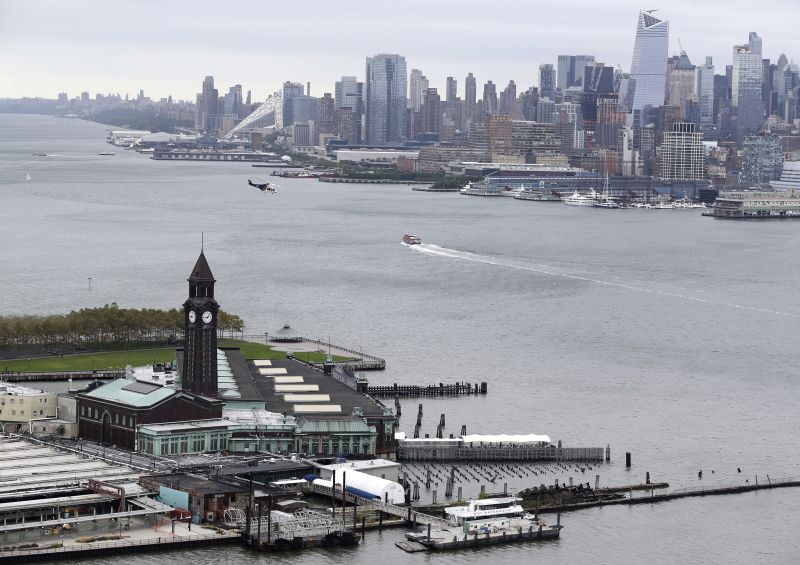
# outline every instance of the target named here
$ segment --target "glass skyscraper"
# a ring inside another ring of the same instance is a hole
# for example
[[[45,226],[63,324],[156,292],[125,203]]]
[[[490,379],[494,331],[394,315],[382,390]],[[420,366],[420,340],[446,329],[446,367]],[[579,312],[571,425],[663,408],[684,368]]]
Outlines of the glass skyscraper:
[[[366,143],[376,145],[399,142],[405,137],[405,120],[407,104],[407,81],[406,62],[404,57],[394,54],[379,54],[373,57],[367,57],[366,64],[365,104],[366,108]]]
[[[764,120],[764,109],[761,95],[763,70],[762,57],[762,39],[754,32],[750,32],[748,44],[744,45],[737,45],[733,47],[733,66],[731,100],[731,104],[736,113],[736,129],[735,133],[737,144],[741,147],[745,137],[757,133],[763,124]]]
[[[664,105],[665,99],[668,50],[669,26],[667,21],[660,20],[652,15],[652,11],[640,11],[639,15],[630,74],[630,79],[634,81],[633,101],[629,106],[631,111],[640,110],[648,105],[656,108]]]

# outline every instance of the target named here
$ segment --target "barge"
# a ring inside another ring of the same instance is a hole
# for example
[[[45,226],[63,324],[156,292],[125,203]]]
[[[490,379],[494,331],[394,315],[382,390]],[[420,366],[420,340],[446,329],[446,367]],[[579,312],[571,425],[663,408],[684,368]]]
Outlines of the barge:
[[[412,544],[396,544],[406,551],[445,550],[546,539],[556,539],[561,535],[560,513],[556,526],[550,526],[537,516],[525,513],[520,503],[522,499],[515,497],[505,497],[470,501],[464,506],[456,506],[444,508],[448,519],[448,526],[434,528],[429,524],[426,528],[406,533],[406,538]]]

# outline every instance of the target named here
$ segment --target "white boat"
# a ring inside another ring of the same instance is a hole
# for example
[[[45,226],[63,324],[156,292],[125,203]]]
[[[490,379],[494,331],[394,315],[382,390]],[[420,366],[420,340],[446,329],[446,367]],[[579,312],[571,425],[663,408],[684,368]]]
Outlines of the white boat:
[[[465,533],[486,528],[508,528],[512,518],[519,518],[526,514],[520,503],[522,499],[515,497],[503,497],[501,498],[491,498],[479,500],[470,500],[466,506],[445,507],[445,513],[451,525],[456,526],[462,526]]]
[[[100,157],[101,156],[111,156],[115,155],[115,152],[111,151],[103,151],[99,152]]]
[[[601,197],[595,202],[594,202],[593,206],[598,208],[615,209],[619,209],[620,207],[616,201],[610,197],[609,193],[609,189],[608,174],[606,174],[605,181],[604,189]]]
[[[570,196],[566,197],[562,197],[562,201],[564,204],[576,206],[593,206],[597,200],[595,198],[596,194],[593,189],[590,196],[586,196],[582,195],[576,191]]]
[[[27,173],[26,175],[26,179],[24,180],[29,181],[31,180],[31,176],[30,173]]]

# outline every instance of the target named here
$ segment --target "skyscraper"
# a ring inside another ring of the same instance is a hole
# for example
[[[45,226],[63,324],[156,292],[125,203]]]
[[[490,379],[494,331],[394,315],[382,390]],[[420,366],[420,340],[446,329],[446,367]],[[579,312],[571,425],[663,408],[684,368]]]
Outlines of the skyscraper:
[[[688,121],[686,109],[688,100],[696,95],[695,83],[696,67],[692,65],[685,51],[682,51],[680,55],[670,59],[668,63],[667,98],[666,104],[681,108],[681,116],[684,121]]]
[[[697,67],[696,93],[700,109],[700,122],[701,126],[712,126],[716,121],[714,109],[714,67],[712,57],[706,57],[705,64]]]
[[[557,81],[556,85],[564,94],[568,88],[583,88],[584,70],[585,66],[594,64],[595,61],[594,56],[584,55],[559,55],[557,69]]]
[[[669,27],[667,21],[660,20],[652,15],[652,11],[640,11],[639,15],[631,67],[630,79],[634,81],[634,87],[633,101],[628,105],[631,111],[640,110],[648,105],[656,108],[663,105],[665,100],[665,90],[668,50]]]
[[[200,116],[199,124],[202,131],[212,135],[216,134],[218,127],[218,112],[219,100],[218,91],[214,86],[214,80],[213,76],[206,76],[203,82],[202,89],[202,93],[199,98],[199,105],[197,110]]]
[[[441,129],[441,119],[442,115],[441,108],[440,97],[436,88],[429,88],[425,91],[424,102],[422,106],[423,116],[423,132],[428,133],[434,133],[439,134]]]
[[[282,87],[282,94],[281,98],[282,104],[280,115],[280,122],[278,122],[278,117],[276,113],[276,128],[291,127],[296,120],[293,114],[293,98],[303,96],[304,90],[302,83],[296,82],[292,82],[286,81]]]
[[[474,109],[477,99],[477,93],[476,80],[472,73],[469,72],[465,80],[465,125],[468,127],[473,115]]]
[[[314,142],[319,143],[320,139],[322,135],[335,133],[335,105],[334,100],[330,93],[324,93],[323,97],[318,99],[317,120],[317,124]]]
[[[755,32],[751,32],[747,44],[733,46],[733,59],[731,105],[735,110],[736,122],[735,136],[737,144],[741,146],[746,136],[757,133],[763,124],[764,118],[761,87],[762,77],[762,44],[761,39]]]
[[[334,105],[337,116],[337,132],[341,138],[351,143],[360,143],[362,139],[362,120],[364,111],[363,104],[364,83],[357,81],[356,76],[342,76],[340,81],[336,81]]]
[[[498,101],[496,89],[496,85],[491,81],[484,84],[483,95],[483,109],[485,114],[497,114],[497,109]]]
[[[446,96],[446,102],[455,102],[457,98],[457,81],[452,76],[447,77]]]
[[[407,102],[406,94],[407,90],[407,75],[405,58],[396,54],[380,54],[366,59],[365,109],[366,113],[366,143],[371,144],[383,144],[401,141],[404,137]]]
[[[409,76],[409,106],[414,112],[419,112],[424,100],[425,93],[429,87],[429,82],[425,75],[418,69],[411,69]]]
[[[541,64],[539,67],[539,95],[543,98],[548,98],[555,101],[556,75],[555,70],[552,64]]]
[[[505,89],[501,92],[498,104],[498,114],[505,115],[512,115],[513,111],[513,107],[516,101],[517,96],[516,85],[512,79]]]

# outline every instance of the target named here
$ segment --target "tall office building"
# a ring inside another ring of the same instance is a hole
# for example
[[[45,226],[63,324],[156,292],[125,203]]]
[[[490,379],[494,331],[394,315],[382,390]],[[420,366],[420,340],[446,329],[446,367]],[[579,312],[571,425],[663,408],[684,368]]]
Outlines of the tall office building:
[[[364,83],[358,81],[355,76],[342,76],[340,81],[335,82],[335,94],[334,103],[337,125],[337,132],[341,138],[351,143],[360,143],[362,139],[363,103]]]
[[[617,97],[597,99],[597,110],[595,134],[595,141],[598,146],[606,148],[618,148],[619,138],[619,132],[625,126],[626,115],[623,108],[619,104]]]
[[[595,61],[594,56],[584,55],[558,55],[557,78],[556,86],[562,93],[566,93],[568,88],[572,88],[583,89],[584,67],[588,65],[593,65]]]
[[[496,89],[496,85],[491,81],[484,84],[483,95],[483,110],[485,114],[497,114],[498,99]]]
[[[684,122],[675,122],[669,131],[663,132],[663,140],[659,150],[660,173],[658,177],[664,180],[688,180],[701,179],[705,177],[704,158],[704,150],[701,133],[695,131],[695,124]]]
[[[199,104],[197,110],[200,117],[199,124],[200,130],[211,135],[216,135],[219,123],[219,100],[218,91],[214,86],[214,80],[213,76],[206,76],[202,85],[202,92],[198,99]]]
[[[472,118],[477,98],[477,94],[476,79],[470,71],[465,79],[465,109],[464,113],[465,117],[465,126],[468,128]]]
[[[396,54],[379,54],[366,59],[365,106],[366,120],[366,143],[371,144],[383,144],[400,142],[405,136],[407,100],[407,75],[405,58]]]
[[[314,137],[315,143],[319,143],[322,136],[335,133],[335,106],[334,99],[330,93],[324,93],[323,97],[319,98],[317,102],[318,106],[317,111],[317,125]]]
[[[696,67],[692,64],[684,50],[680,55],[673,57],[668,61],[667,88],[666,92],[667,96],[666,104],[681,108],[682,118],[686,121],[691,121],[687,119],[687,102],[696,95],[695,89]]]
[[[696,91],[700,112],[700,126],[712,126],[716,121],[714,109],[714,67],[712,57],[706,57],[704,64],[697,67]]]
[[[512,79],[505,89],[501,92],[498,103],[498,114],[505,115],[512,115],[514,106],[516,102],[517,96],[516,85]]]
[[[763,124],[764,120],[764,110],[762,100],[762,45],[761,38],[754,32],[750,32],[748,44],[742,45],[734,45],[733,50],[733,63],[731,89],[731,106],[735,109],[736,123],[735,137],[737,144],[741,147],[745,137],[757,133]]]
[[[429,82],[419,69],[411,69],[409,76],[409,107],[415,112],[419,112],[423,103],[424,97],[426,92],[429,87]]]
[[[425,93],[424,100],[422,107],[423,119],[423,132],[428,133],[434,133],[439,134],[441,129],[441,119],[442,117],[440,97],[436,88],[428,88]]]
[[[552,64],[541,64],[539,67],[539,95],[543,98],[548,98],[551,100],[555,100],[556,79],[556,73]]]
[[[447,77],[446,90],[446,102],[455,102],[457,99],[457,80],[450,76]]]
[[[302,121],[295,118],[293,114],[293,99],[304,95],[304,88],[302,83],[286,81],[282,86],[280,122],[278,122],[278,116],[276,113],[276,128],[280,129],[284,127],[291,127],[295,121]]]
[[[639,15],[631,67],[630,79],[635,82],[633,86],[634,92],[632,102],[628,103],[631,111],[640,110],[648,105],[656,108],[663,105],[665,100],[665,89],[667,66],[669,30],[668,22],[654,17],[651,12],[640,11]]]

